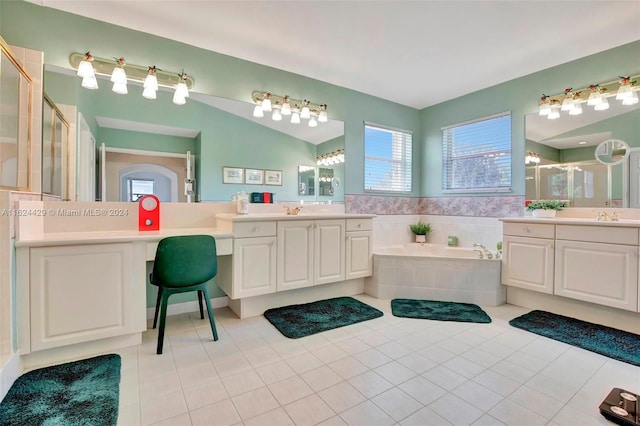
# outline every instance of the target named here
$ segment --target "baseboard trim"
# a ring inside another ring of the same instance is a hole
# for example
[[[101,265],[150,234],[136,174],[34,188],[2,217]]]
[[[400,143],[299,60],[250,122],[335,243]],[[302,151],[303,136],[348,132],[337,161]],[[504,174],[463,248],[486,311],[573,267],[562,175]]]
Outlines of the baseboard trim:
[[[188,302],[185,302],[173,304],[169,304],[167,307],[167,316],[170,316],[199,311],[199,306],[197,301],[192,301]],[[220,297],[212,298],[210,299],[213,310],[214,309],[225,307],[229,305],[229,298],[226,296],[222,296]],[[155,312],[155,307],[150,307],[152,308],[147,308],[147,319],[153,319]]]
[[[13,353],[8,359],[8,361],[4,364],[0,370],[0,401],[4,398],[11,387],[15,381],[21,374],[22,368],[21,361],[20,357],[18,353]]]

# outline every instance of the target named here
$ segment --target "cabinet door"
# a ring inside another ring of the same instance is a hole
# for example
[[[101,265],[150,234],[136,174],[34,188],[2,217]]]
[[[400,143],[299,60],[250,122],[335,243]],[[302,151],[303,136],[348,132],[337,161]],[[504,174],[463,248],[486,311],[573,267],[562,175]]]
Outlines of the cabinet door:
[[[346,243],[346,279],[365,277],[372,275],[372,231],[362,231],[360,232],[347,232]]]
[[[314,240],[315,236],[314,231],[314,221],[293,221],[287,222],[281,221],[277,223],[278,246],[277,290],[280,291],[311,286],[314,284],[313,264]]]
[[[555,294],[576,299],[627,310],[638,311],[638,248],[633,246],[558,240],[556,246]]]
[[[315,284],[323,284],[345,280],[345,220],[318,220],[315,226],[315,240],[316,238],[314,263],[315,269]]]
[[[133,275],[133,250],[131,244],[99,244],[93,245],[34,248],[30,250],[30,300],[31,350],[34,351],[131,333],[136,331],[135,326]]]
[[[276,237],[259,237],[257,238],[239,238],[234,240],[233,257],[233,298],[236,299],[276,292]]]
[[[553,240],[549,239],[503,236],[502,284],[546,293],[553,294],[554,263],[554,249]]]

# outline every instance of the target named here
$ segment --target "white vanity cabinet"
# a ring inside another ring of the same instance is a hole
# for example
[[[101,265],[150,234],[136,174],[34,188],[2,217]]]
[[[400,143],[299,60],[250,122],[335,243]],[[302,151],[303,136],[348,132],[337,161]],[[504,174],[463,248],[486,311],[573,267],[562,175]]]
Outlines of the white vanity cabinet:
[[[550,294],[554,293],[554,247],[555,225],[551,224],[525,223],[503,223],[503,243],[502,284]]]
[[[373,234],[373,219],[347,219],[346,224],[346,269],[345,273],[346,279],[358,278],[371,276],[373,263],[372,260]]]
[[[237,299],[276,292],[276,223],[271,221],[259,221],[257,222],[242,222],[234,224],[234,234],[231,285],[225,287],[223,279],[219,284],[231,299]]]
[[[137,283],[144,280],[144,270],[133,266],[137,263],[144,264],[144,245],[137,246],[131,243],[116,243],[112,244],[94,244],[23,248],[17,249],[22,253],[19,262],[25,262],[21,271],[28,272],[28,293],[20,298],[21,308],[19,315],[29,316],[20,322],[23,327],[19,332],[21,353],[25,353],[144,331],[146,327],[143,289]]]
[[[277,226],[278,243],[277,258],[277,290],[280,291],[300,288],[340,281],[345,279],[344,255],[345,251],[345,220],[335,219],[321,220],[278,221]]]
[[[638,227],[602,227],[571,225],[557,225],[556,238],[556,261],[554,294],[626,310],[638,311]]]

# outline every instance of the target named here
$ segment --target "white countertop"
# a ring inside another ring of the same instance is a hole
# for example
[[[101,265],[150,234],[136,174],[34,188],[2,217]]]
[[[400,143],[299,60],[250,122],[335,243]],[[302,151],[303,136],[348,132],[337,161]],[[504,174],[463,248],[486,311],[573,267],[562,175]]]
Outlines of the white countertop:
[[[285,213],[253,213],[244,215],[238,214],[230,214],[224,213],[215,215],[216,219],[237,222],[244,222],[270,220],[308,220],[331,219],[366,219],[373,218],[377,215],[371,214],[344,214],[310,213],[301,212],[299,215],[288,215]]]
[[[597,226],[630,227],[640,227],[640,220],[628,219],[621,219],[617,221],[598,221],[592,218],[576,218],[566,217],[544,218],[539,218],[527,216],[525,217],[518,217],[500,218],[499,220],[504,222],[525,223],[557,224],[564,225],[576,225]]]
[[[72,232],[46,233],[39,238],[21,239],[16,239],[15,247],[38,247],[60,245],[89,244],[112,243],[138,241],[146,241],[153,242],[169,236],[190,235],[211,235],[218,239],[232,239],[234,234],[217,228],[174,228],[172,229],[162,229],[158,231],[144,231],[130,230],[108,231],[88,231]]]

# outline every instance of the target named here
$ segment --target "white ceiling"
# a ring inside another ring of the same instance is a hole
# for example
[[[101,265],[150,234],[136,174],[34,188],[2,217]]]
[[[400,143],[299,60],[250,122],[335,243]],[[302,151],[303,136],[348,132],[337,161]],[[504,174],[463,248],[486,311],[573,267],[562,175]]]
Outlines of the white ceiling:
[[[27,0],[34,3],[184,42],[195,46],[296,73],[420,109],[534,72],[640,39],[640,0],[565,1],[517,0],[436,1],[360,0],[343,1],[309,0],[286,1],[148,0]]]

